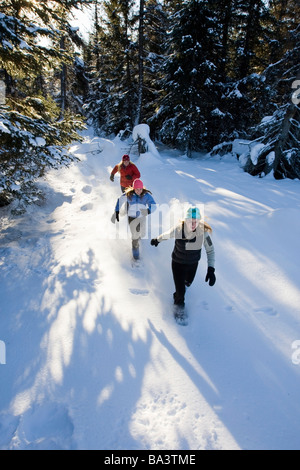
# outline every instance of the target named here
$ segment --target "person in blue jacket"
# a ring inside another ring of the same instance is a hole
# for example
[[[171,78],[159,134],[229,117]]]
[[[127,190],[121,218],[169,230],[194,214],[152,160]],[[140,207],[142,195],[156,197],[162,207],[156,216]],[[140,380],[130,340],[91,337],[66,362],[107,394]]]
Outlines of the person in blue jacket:
[[[139,240],[145,236],[146,228],[146,216],[150,214],[156,209],[156,203],[152,196],[151,192],[145,188],[143,183],[140,179],[136,179],[131,187],[126,190],[123,196],[120,197],[117,202],[114,215],[112,221],[116,220],[119,223],[119,218],[120,210],[124,204],[125,205],[132,238],[132,253],[135,260],[139,259]]]

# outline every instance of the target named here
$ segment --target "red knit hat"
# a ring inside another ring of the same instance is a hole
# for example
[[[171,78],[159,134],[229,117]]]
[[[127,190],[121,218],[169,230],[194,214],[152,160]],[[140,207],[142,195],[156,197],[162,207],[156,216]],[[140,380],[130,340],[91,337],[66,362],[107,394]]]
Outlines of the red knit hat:
[[[133,183],[133,189],[143,189],[144,187],[143,182],[139,179],[135,179]]]
[[[125,161],[130,161],[130,156],[126,154],[124,155],[123,155],[122,159],[123,163]]]

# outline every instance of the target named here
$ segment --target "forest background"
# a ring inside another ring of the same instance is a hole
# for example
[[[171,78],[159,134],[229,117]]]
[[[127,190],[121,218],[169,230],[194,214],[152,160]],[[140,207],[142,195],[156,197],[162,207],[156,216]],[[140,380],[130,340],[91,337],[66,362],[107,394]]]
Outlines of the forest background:
[[[278,178],[300,178],[300,62],[300,6],[298,0],[164,0],[54,0],[50,1],[0,0],[0,205],[8,204],[14,197],[20,199],[22,205],[38,200],[41,196],[35,182],[49,168],[71,163],[74,157],[68,151],[68,145],[75,140],[80,140],[80,131],[88,124],[94,127],[98,135],[128,138],[137,124],[146,123],[150,126],[152,139],[183,152],[191,158],[197,151],[220,155],[231,151],[235,139],[245,139],[256,144],[250,144],[241,164],[252,176],[264,176],[271,173]],[[84,38],[73,22],[75,13],[83,8],[90,19],[90,33]]]

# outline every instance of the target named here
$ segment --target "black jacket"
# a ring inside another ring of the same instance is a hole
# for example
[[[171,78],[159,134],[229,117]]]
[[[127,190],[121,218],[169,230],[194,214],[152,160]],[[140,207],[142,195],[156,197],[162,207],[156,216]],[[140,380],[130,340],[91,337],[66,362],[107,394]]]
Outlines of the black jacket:
[[[214,267],[215,261],[215,255],[213,243],[211,238],[209,232],[203,230],[202,225],[198,226],[195,232],[185,233],[185,227],[184,223],[180,223],[180,224],[157,237],[158,242],[175,237],[175,245],[172,254],[172,260],[180,264],[196,264],[200,259],[202,246],[204,245],[207,255],[208,266]]]

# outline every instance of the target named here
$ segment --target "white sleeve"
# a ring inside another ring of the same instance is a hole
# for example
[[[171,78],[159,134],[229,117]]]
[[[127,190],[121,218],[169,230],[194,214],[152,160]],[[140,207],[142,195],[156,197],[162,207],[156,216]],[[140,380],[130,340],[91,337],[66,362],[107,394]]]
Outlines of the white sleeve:
[[[177,228],[177,226],[176,226],[174,227],[173,227],[167,231],[163,233],[157,237],[158,242],[164,241],[165,240],[169,240],[171,238],[176,238]]]
[[[207,260],[208,266],[213,267],[215,267],[215,252],[214,247],[210,233],[206,231],[204,235],[204,242],[203,242],[206,252],[207,256]]]

